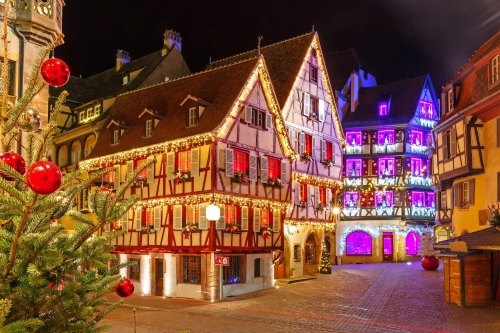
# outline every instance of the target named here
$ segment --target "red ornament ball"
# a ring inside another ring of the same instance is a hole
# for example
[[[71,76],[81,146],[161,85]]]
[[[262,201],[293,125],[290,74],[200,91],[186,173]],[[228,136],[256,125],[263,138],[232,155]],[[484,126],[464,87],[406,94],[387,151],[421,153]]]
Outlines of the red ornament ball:
[[[129,279],[125,277],[115,288],[115,293],[120,297],[128,297],[132,294],[134,290],[134,286],[133,282]]]
[[[424,256],[422,259],[421,263],[422,267],[426,270],[437,270],[438,266],[439,268],[439,263],[440,263],[438,258],[434,256]]]
[[[12,152],[8,152],[0,154],[0,160],[2,161],[11,167],[15,170],[22,175],[24,175],[26,171],[26,168],[25,161],[22,156]],[[13,180],[12,178],[6,175],[0,173],[1,177],[7,180]]]
[[[28,169],[26,173],[26,177],[28,185],[35,193],[42,194],[46,195],[54,192],[60,187],[62,180],[62,175],[60,169],[56,165],[51,162],[47,161],[39,161],[32,164]]]
[[[52,58],[45,61],[42,65],[41,70],[41,74],[44,80],[50,85],[54,87],[58,87],[62,86],[68,82],[70,76],[70,72],[69,68],[66,63],[59,59],[55,58]]]

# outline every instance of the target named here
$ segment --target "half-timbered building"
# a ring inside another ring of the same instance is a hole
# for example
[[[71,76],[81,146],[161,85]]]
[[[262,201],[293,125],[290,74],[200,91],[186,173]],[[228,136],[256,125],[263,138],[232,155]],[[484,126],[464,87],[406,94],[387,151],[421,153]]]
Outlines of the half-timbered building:
[[[347,144],[344,150],[344,184],[342,200],[343,209],[337,229],[338,255],[342,263],[398,261],[408,257],[417,255],[421,233],[425,224],[434,220],[435,208],[435,195],[431,187],[431,159],[428,153],[433,146],[431,130],[439,120],[439,105],[429,75],[383,85],[359,88],[359,77],[353,74],[349,83],[350,97],[355,96],[358,100],[349,104],[343,115],[342,124]]]
[[[292,175],[289,162],[297,157],[290,142],[263,56],[259,56],[243,61],[120,95],[116,99],[106,123],[94,149],[78,166],[83,169],[110,168],[110,174],[97,185],[116,189],[141,162],[153,162],[136,179],[123,198],[136,194],[140,195],[140,201],[120,219],[104,228],[103,234],[119,229],[127,232],[114,243],[119,262],[136,261],[137,265],[120,272],[134,281],[136,294],[212,299],[220,281],[225,297],[272,287],[274,283],[273,252],[284,250],[284,223],[292,194]],[[210,202],[220,206],[221,214],[219,221],[208,221],[206,211]],[[229,257],[221,278],[214,266],[215,257]],[[88,208],[87,203],[82,199],[81,209]]]
[[[441,96],[442,112],[441,119],[434,131],[438,143],[434,155],[434,169],[435,181],[438,186],[438,214],[437,219],[441,224],[436,231],[438,241],[448,238],[452,230],[456,236],[488,227],[489,211],[486,205],[497,205],[500,200],[500,87],[499,73],[500,31],[479,48],[467,63],[458,70],[456,76],[444,86]]]
[[[211,63],[206,68],[216,68],[261,54],[265,57],[271,79],[293,148],[300,157],[292,163],[292,180],[288,200],[292,204],[286,215],[285,252],[276,255],[275,277],[278,278],[318,273],[321,256],[322,242],[324,241],[331,256],[331,262],[335,264],[335,234],[331,203],[334,196],[341,185],[342,169],[342,147],[344,140],[334,97],[317,33],[313,32]]]

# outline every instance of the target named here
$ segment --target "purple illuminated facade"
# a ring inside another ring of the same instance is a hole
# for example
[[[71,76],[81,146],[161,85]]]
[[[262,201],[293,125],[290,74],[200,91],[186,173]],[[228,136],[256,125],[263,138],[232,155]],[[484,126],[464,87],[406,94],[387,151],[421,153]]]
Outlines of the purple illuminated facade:
[[[357,131],[353,132],[346,132],[345,136],[346,138],[347,144],[353,146],[360,146],[362,141],[361,133],[360,131]]]
[[[420,112],[420,117],[430,119],[434,119],[436,114],[434,110],[434,105],[431,103],[425,101],[421,101],[419,102]]]
[[[423,132],[421,131],[415,130],[411,130],[411,143],[414,145],[422,145],[424,144],[423,139]]]
[[[375,191],[375,203],[376,207],[392,207],[394,203],[394,195],[393,191]]]
[[[361,177],[362,175],[362,160],[360,159],[347,159],[345,164],[346,174],[347,177]]]
[[[420,244],[420,236],[414,231],[409,231],[406,237],[406,254],[409,255],[417,255],[418,253],[419,248]]]
[[[361,231],[355,231],[351,233],[346,237],[346,255],[372,255],[372,237],[368,233]]]
[[[395,158],[379,158],[378,161],[378,173],[379,177],[388,176],[394,176],[395,174]]]
[[[378,144],[381,145],[394,144],[395,142],[395,131],[393,130],[382,130],[378,131]]]
[[[353,192],[345,192],[344,195],[344,207],[347,208],[356,208],[359,201],[359,192],[351,191]]]
[[[386,116],[388,113],[388,104],[387,102],[383,102],[379,104],[379,112],[378,110],[379,116]]]

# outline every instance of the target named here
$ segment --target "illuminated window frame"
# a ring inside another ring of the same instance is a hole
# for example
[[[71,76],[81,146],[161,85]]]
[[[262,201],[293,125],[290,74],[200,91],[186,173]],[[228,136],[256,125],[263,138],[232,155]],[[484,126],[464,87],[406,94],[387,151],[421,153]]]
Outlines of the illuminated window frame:
[[[395,130],[379,130],[377,133],[377,141],[378,145],[391,145],[395,143]]]
[[[383,102],[378,105],[378,112],[379,116],[384,116],[388,115],[388,104],[387,102]]]
[[[347,208],[356,208],[360,197],[360,193],[356,191],[350,191],[344,193],[344,207]]]
[[[379,177],[388,176],[394,176],[395,174],[395,158],[390,158],[384,157],[386,158],[379,158],[378,161],[378,175]]]
[[[362,160],[360,159],[346,159],[345,169],[346,171],[346,177],[361,177],[362,175]]]
[[[191,170],[191,150],[186,150],[188,151],[184,151],[178,152],[177,159],[177,170],[179,171],[186,172]]]
[[[490,62],[490,84],[497,83],[495,82],[499,81],[499,55],[497,55],[493,57]]]
[[[359,231],[354,231],[347,235],[345,244],[346,248],[346,255],[349,256],[372,256],[373,241],[372,237],[367,233],[363,231]]]
[[[419,158],[411,158],[411,176],[416,177],[422,177],[423,167],[423,160]]]
[[[423,139],[423,135],[424,136],[422,131],[412,130],[411,131],[411,144],[420,146],[424,145]]]
[[[375,191],[375,206],[378,207],[393,207],[394,203],[394,195],[393,191]]]
[[[362,138],[361,131],[356,131],[352,132],[346,132],[346,135],[345,135],[348,145],[353,146],[361,146],[362,140]]]

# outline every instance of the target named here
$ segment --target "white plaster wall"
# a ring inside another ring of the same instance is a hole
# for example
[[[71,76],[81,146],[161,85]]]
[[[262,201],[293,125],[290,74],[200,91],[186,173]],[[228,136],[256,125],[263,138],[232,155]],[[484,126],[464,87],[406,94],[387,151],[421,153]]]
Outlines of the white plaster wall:
[[[223,297],[239,295],[251,292],[272,288],[274,285],[274,269],[272,253],[262,253],[258,254],[246,254],[246,283],[228,285],[224,285],[223,290]],[[254,262],[257,258],[261,259],[261,277],[254,277]]]
[[[119,262],[120,264],[128,262],[127,261],[127,255],[125,254],[119,254],[118,256]],[[127,277],[128,279],[127,272],[127,267],[125,267],[120,269],[120,273],[122,277]]]
[[[151,295],[151,256],[149,255],[141,255],[140,262],[140,284],[135,286],[135,293],[140,293],[143,295]]]

